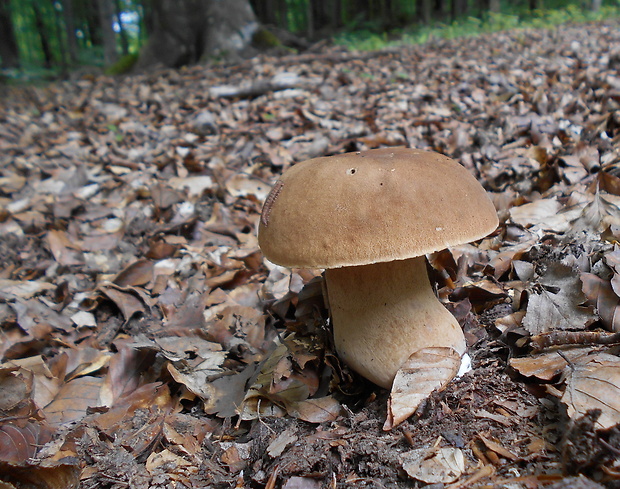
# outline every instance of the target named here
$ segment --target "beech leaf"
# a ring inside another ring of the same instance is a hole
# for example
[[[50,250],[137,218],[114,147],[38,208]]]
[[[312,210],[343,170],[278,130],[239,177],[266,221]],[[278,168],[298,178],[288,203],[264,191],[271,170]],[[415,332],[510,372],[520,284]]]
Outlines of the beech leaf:
[[[453,349],[448,347],[432,347],[419,350],[411,355],[407,361],[402,365],[396,375],[388,402],[388,415],[383,430],[391,430],[412,415],[418,407],[432,392],[443,388],[455,377],[458,372],[462,357]]]
[[[570,369],[566,381],[566,388],[560,401],[566,405],[569,417],[575,418],[585,415],[589,410],[600,409],[601,414],[597,421],[598,428],[607,429],[620,423],[620,357],[601,352],[580,358]]]
[[[569,267],[560,263],[554,262],[549,265],[546,272],[539,280],[539,286],[530,292],[526,314],[523,320],[523,327],[533,335],[555,330],[578,330],[583,329],[597,319],[591,306],[586,307],[580,306],[587,300],[581,289],[581,284],[578,274]]]

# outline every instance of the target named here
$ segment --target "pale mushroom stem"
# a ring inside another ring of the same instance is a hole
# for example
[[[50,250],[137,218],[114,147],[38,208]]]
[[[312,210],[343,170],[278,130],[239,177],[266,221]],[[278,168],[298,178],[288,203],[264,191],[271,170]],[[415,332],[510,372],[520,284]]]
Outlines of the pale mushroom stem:
[[[414,352],[427,347],[451,347],[461,355],[465,353],[466,345],[461,326],[436,297],[428,279],[425,256],[410,259],[358,266],[329,269],[325,272],[328,297],[333,325],[335,345],[340,356],[351,368],[378,385],[389,389],[399,368]]]

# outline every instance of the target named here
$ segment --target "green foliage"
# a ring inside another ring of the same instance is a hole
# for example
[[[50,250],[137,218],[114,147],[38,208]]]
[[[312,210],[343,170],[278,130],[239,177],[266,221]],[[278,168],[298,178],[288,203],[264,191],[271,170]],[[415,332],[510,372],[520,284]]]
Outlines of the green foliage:
[[[264,28],[259,28],[254,34],[252,38],[252,45],[258,49],[263,50],[280,47],[282,46],[282,43],[278,37],[269,30]]]
[[[384,32],[378,33],[368,29],[360,30],[348,30],[334,36],[334,42],[353,50],[370,51],[410,44],[421,44],[437,38],[451,39],[452,38],[473,36],[481,33],[523,28],[548,28],[567,23],[578,23],[594,21],[600,21],[613,18],[620,18],[620,3],[604,6],[596,13],[577,4],[571,4],[561,8],[538,10],[514,9],[500,13],[483,12],[480,17],[469,16],[450,23],[439,23],[429,26],[420,26],[410,27],[404,30],[394,30],[389,33]]]
[[[105,74],[112,76],[120,75],[129,73],[135,65],[138,59],[138,54],[133,54],[133,53],[121,57],[118,61],[105,69]]]
[[[56,0],[8,0],[11,17],[15,30],[22,70],[21,78],[28,77],[36,78],[40,77],[38,73],[46,63],[42,46],[43,38],[47,42],[50,58],[44,76],[55,76],[61,73],[66,74],[66,70],[74,65],[102,65],[103,51],[97,6],[97,2],[88,0],[73,0],[73,22],[75,29],[78,50],[76,60],[70,60],[66,12],[63,11],[63,2]],[[140,35],[144,33],[140,28],[143,19],[143,3],[150,0],[119,0],[117,4],[121,12],[125,14],[124,30],[129,42],[129,53],[137,53],[144,39]],[[133,55],[123,58],[110,70],[115,73],[126,72],[135,60]]]

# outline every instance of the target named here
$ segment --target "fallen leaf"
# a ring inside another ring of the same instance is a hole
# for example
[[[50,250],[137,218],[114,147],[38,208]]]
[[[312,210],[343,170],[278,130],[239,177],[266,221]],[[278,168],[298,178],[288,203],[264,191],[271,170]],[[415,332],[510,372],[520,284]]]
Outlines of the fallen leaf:
[[[559,376],[566,368],[568,364],[567,361],[574,362],[590,353],[593,349],[589,348],[572,348],[564,350],[560,354],[556,351],[551,351],[519,358],[511,358],[508,364],[522,375],[528,377],[535,377],[540,380],[545,381],[550,381]]]
[[[25,420],[17,420],[4,423],[0,420],[0,461],[5,462],[19,464],[27,463],[28,459],[33,458],[41,446],[47,443],[52,437],[53,430],[38,422],[32,422]]]
[[[444,484],[454,482],[462,475],[465,470],[465,459],[463,453],[459,448],[446,447],[442,448],[432,447],[412,450],[400,455],[400,460],[403,468],[410,477],[428,484]]]
[[[581,273],[581,278],[583,291],[588,300],[589,304],[594,306],[604,325],[610,331],[620,332],[620,298],[614,291],[611,283],[591,273]]]
[[[307,477],[292,476],[283,484],[282,489],[318,489],[321,487],[321,483],[317,480]]]
[[[397,372],[388,401],[388,415],[383,430],[391,430],[412,415],[418,407],[433,391],[442,389],[455,377],[460,367],[461,357],[454,349],[443,347],[433,347],[422,349],[412,354]]]
[[[566,380],[566,387],[561,402],[567,406],[567,412],[570,418],[576,418],[584,415],[590,410],[601,409],[601,414],[596,423],[600,429],[608,429],[620,423],[620,358],[614,355],[598,352],[593,354],[579,358],[570,368]]]
[[[128,266],[115,277],[111,282],[120,287],[137,286],[144,285],[150,282],[153,277],[153,271],[154,265],[150,260],[144,259],[139,259]]]
[[[289,414],[310,423],[320,423],[334,421],[342,414],[342,405],[334,398],[329,396],[320,398],[306,400],[295,403],[288,408]]]
[[[101,387],[104,379],[95,377],[85,376],[74,379],[62,386],[52,402],[43,408],[43,412],[47,420],[51,426],[56,427],[73,422],[81,420],[86,414],[87,410],[92,407],[96,407],[101,405],[100,396]]]
[[[295,433],[295,431],[293,428],[289,428],[281,433],[271,442],[267,448],[267,453],[273,458],[279,457],[289,445],[297,441],[298,437]]]
[[[592,306],[585,307],[581,305],[586,302],[586,298],[581,289],[581,284],[578,274],[569,267],[560,263],[554,262],[549,264],[547,270],[542,277],[538,280],[539,286],[530,291],[526,314],[523,320],[523,327],[532,334],[538,334],[558,329],[565,330],[576,330],[583,329],[596,320]]]

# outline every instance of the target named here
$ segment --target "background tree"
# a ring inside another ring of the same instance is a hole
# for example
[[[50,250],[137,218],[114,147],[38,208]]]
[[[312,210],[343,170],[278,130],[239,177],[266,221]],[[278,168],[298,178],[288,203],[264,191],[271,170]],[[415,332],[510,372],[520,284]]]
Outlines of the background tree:
[[[103,43],[104,53],[104,61],[107,66],[111,65],[118,60],[118,56],[116,41],[116,36],[114,30],[114,8],[112,0],[98,0],[99,17]]]
[[[151,0],[151,30],[148,41],[140,55],[138,66],[142,68],[158,63],[171,67],[175,67],[197,62],[208,56],[233,56],[238,50],[248,46],[252,42],[252,37],[258,28],[256,18],[248,0],[229,0],[225,2],[209,0]]]
[[[62,0],[61,2],[64,25],[64,29],[67,43],[67,51],[69,58],[70,64],[76,64],[78,60],[78,46],[73,5],[73,0]]]
[[[45,16],[42,10],[42,6],[35,0],[32,3],[32,8],[34,15],[34,23],[40,42],[41,51],[43,55],[44,63],[44,67],[48,69],[52,67],[54,63],[54,57],[52,51],[50,39],[50,33],[48,27],[45,22]]]
[[[16,68],[20,65],[18,44],[15,35],[15,31],[9,7],[10,0],[0,0],[0,66],[4,68]]]
[[[354,37],[360,32],[381,34],[376,40],[383,42],[386,33],[396,28],[415,35],[419,32],[424,37],[426,28],[448,25],[453,32],[459,31],[459,21],[475,30],[477,24],[466,19],[475,17],[502,25],[502,17],[487,15],[506,13],[526,19],[546,15],[542,8],[561,9],[570,6],[578,7],[584,20],[605,6],[618,8],[618,0],[515,0],[510,2],[498,0],[165,0],[0,0],[0,62],[2,67],[9,68],[21,65],[25,70],[35,67],[51,68],[62,74],[67,67],[80,61],[95,65],[113,65],[120,54],[140,54],[141,67],[157,63],[173,67],[217,57],[235,56],[242,51],[244,56],[255,53],[249,45],[262,49],[276,45],[305,49],[311,41],[327,39],[333,36]]]

